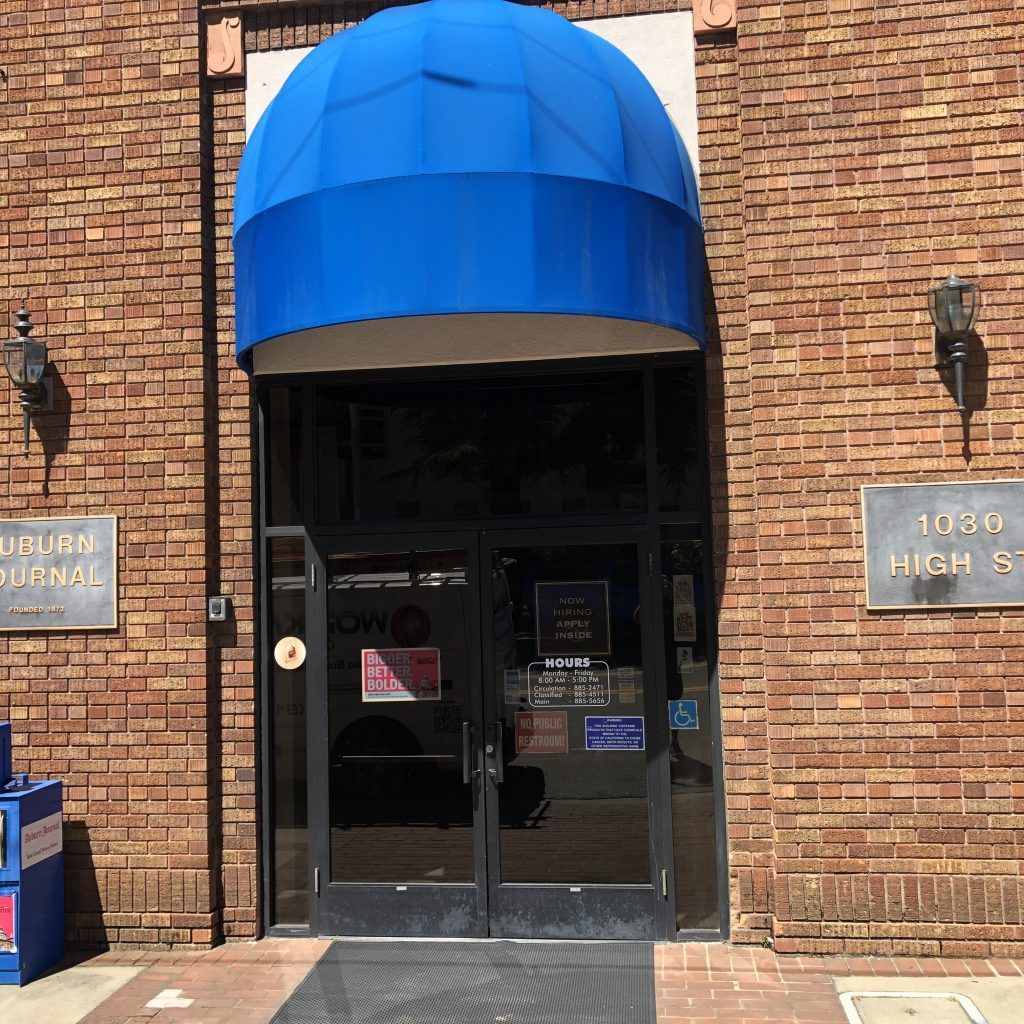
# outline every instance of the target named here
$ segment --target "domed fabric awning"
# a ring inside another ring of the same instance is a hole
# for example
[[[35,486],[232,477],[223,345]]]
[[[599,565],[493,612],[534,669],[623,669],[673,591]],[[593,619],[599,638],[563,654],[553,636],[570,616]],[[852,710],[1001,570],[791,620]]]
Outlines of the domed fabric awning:
[[[695,348],[704,344],[704,257],[696,181],[687,153],[658,96],[636,66],[612,45],[550,12],[499,0],[434,0],[388,10],[319,44],[297,67],[261,117],[242,156],[235,199],[236,339],[238,361],[245,369],[271,373],[532,359]]]

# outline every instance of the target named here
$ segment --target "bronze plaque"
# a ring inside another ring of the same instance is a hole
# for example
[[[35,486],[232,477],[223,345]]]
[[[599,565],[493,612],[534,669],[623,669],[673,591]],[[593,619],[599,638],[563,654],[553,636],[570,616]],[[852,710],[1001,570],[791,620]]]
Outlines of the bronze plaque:
[[[0,521],[0,631],[105,629],[117,627],[118,588],[117,559],[117,516],[77,517]]]
[[[872,485],[862,487],[862,500],[868,611],[1024,606],[1024,481],[986,481],[905,485]]]

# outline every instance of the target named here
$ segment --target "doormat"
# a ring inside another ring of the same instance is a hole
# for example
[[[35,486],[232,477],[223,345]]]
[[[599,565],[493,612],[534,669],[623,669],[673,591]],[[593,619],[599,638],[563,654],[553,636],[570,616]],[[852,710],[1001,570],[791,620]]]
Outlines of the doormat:
[[[275,1016],[271,1024],[533,1024],[655,1024],[653,945],[639,942],[485,942],[341,941],[334,942]]]

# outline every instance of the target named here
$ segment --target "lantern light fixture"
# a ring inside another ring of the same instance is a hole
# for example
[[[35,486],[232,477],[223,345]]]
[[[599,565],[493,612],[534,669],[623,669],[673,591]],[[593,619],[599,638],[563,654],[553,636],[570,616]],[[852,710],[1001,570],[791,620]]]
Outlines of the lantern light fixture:
[[[930,315],[936,330],[936,354],[939,365],[952,362],[954,368],[957,408],[962,413],[967,412],[964,397],[964,380],[969,348],[968,335],[976,317],[980,299],[980,290],[977,284],[963,280],[953,273],[939,286],[928,291]]]
[[[46,394],[43,378],[47,363],[47,349],[45,341],[29,337],[33,327],[23,298],[21,307],[17,312],[15,325],[16,337],[3,341],[3,359],[5,368],[13,383],[19,390],[19,399],[23,412],[24,436],[24,455],[29,455],[30,425],[30,414],[44,407]]]

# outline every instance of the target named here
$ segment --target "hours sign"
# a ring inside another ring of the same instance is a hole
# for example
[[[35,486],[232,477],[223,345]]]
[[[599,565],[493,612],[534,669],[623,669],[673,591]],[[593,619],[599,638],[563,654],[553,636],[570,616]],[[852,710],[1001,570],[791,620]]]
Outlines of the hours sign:
[[[868,610],[879,610],[1024,606],[1024,481],[988,481],[936,484],[864,486],[862,492]]]

